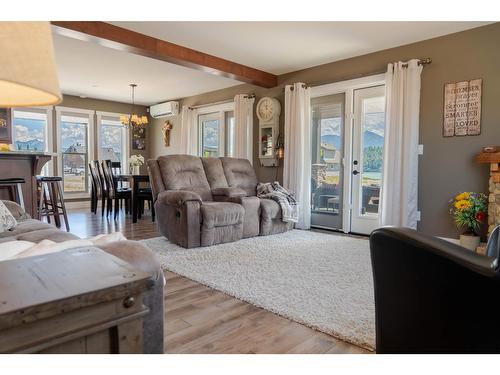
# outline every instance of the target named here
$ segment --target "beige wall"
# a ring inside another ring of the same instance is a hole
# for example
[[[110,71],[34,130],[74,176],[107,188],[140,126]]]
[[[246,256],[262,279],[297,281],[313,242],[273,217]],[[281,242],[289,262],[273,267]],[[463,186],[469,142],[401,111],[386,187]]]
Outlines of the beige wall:
[[[150,133],[151,137],[148,139],[149,143],[150,151],[150,157],[156,157],[160,155],[164,155],[175,154],[179,153],[180,136],[181,120],[181,116],[179,115],[177,116],[171,116],[166,118],[152,119],[152,129]],[[162,127],[165,121],[169,120],[168,121],[173,125],[170,135],[171,138],[169,147],[165,146],[163,138]]]
[[[420,141],[424,146],[424,153],[420,158],[419,189],[419,208],[421,212],[421,221],[418,227],[424,232],[437,235],[456,236],[457,232],[448,213],[448,201],[456,192],[466,190],[487,192],[488,167],[474,163],[474,156],[483,146],[500,144],[500,43],[500,22],[491,25],[412,44],[290,73],[279,77],[279,86],[268,90],[249,85],[243,85],[183,99],[181,105],[197,105],[229,99],[240,93],[256,93],[256,102],[263,96],[276,97],[283,104],[283,85],[297,82],[304,82],[313,86],[350,79],[369,74],[384,71],[388,62],[427,57],[432,58],[432,64],[425,67],[422,76],[420,116]],[[443,88],[445,83],[472,79],[483,78],[482,122],[481,135],[477,136],[442,138],[443,97]],[[258,176],[263,180],[273,179],[276,172],[273,168],[265,168],[257,167]],[[175,148],[152,147],[151,157],[172,152]],[[258,124],[255,120],[254,140],[257,144],[258,132]],[[159,136],[159,127],[155,126],[153,133],[157,143]],[[173,139],[173,144],[178,143],[178,130]],[[283,114],[280,120],[281,129],[283,126]],[[254,155],[254,166],[259,164]]]

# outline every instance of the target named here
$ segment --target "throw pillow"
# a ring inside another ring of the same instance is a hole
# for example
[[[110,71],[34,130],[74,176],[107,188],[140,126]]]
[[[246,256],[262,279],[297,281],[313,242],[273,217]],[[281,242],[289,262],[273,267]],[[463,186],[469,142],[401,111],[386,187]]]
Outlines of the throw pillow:
[[[17,222],[13,215],[2,201],[0,201],[0,233],[2,233],[13,228],[17,225]]]

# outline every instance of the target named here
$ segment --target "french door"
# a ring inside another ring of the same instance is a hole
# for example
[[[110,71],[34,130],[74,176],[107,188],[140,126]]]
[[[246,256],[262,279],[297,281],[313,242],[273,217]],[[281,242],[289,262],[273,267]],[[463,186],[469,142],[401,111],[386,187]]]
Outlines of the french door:
[[[382,81],[377,84],[344,86],[336,90],[341,92],[327,95],[323,93],[311,99],[312,146],[311,187],[311,226],[333,229],[362,234],[368,234],[378,226],[379,199],[382,182],[382,172],[385,120],[385,88]]]
[[[351,208],[351,232],[368,234],[378,227],[379,198],[382,181],[382,173],[384,138],[385,122],[385,90],[384,86],[373,87],[354,90],[353,142],[351,175],[352,183]]]

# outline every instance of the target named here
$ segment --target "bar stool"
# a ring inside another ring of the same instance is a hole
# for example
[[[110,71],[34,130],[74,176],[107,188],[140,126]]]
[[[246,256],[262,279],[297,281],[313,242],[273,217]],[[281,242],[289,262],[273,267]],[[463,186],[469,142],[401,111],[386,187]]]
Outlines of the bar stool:
[[[54,177],[38,176],[36,178],[38,187],[40,192],[39,195],[38,219],[40,220],[46,216],[50,224],[50,216],[53,216],[55,223],[58,228],[61,228],[61,224],[60,215],[64,217],[66,229],[68,232],[70,231],[68,219],[63,197],[62,178],[57,176]],[[49,196],[47,198],[47,191]]]
[[[20,185],[25,183],[25,179],[21,178],[9,178],[5,179],[0,179],[0,188],[8,188],[11,199],[12,200],[19,204],[25,210],[23,195],[22,190],[22,185]]]

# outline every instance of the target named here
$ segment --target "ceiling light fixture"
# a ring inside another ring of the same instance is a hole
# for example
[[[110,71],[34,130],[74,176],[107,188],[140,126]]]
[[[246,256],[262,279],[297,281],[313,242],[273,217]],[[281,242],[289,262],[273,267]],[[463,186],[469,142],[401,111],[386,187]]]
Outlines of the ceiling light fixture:
[[[148,122],[148,118],[144,115],[140,116],[134,113],[135,99],[135,89],[137,86],[137,84],[129,84],[132,89],[132,106],[130,115],[124,115],[120,116],[120,122],[121,122],[123,126],[127,127],[132,126],[133,128],[138,127],[144,127],[146,126]]]

